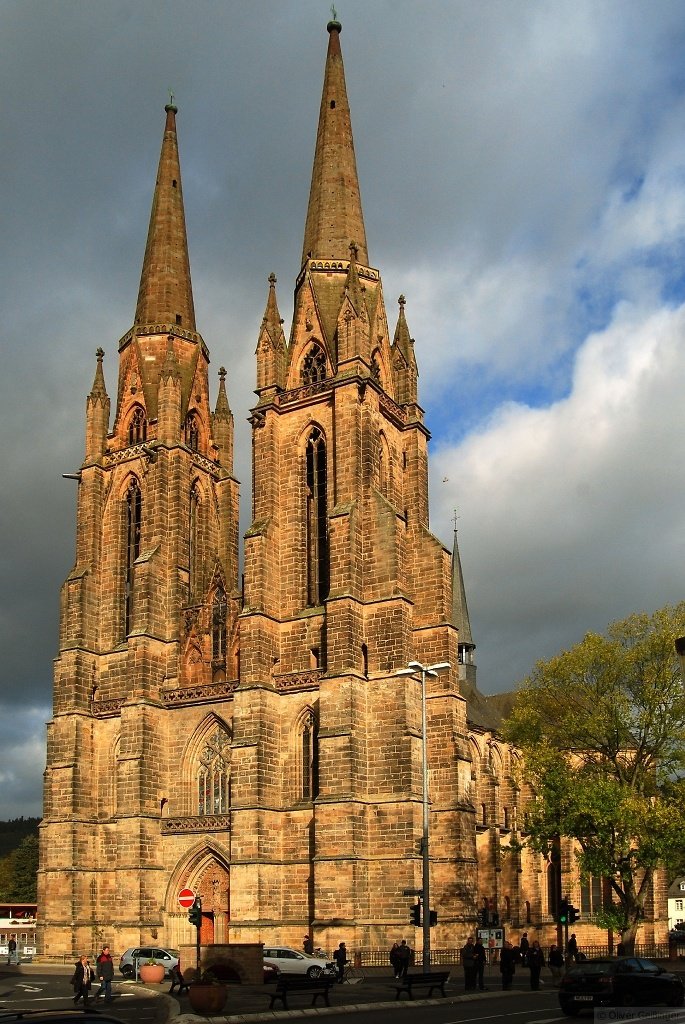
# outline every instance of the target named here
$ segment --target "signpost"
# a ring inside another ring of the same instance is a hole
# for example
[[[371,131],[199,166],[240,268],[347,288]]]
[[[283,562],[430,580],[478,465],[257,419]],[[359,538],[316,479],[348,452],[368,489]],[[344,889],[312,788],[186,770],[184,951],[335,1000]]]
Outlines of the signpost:
[[[178,904],[185,909],[192,907],[195,901],[196,894],[191,888],[183,888],[178,895]]]

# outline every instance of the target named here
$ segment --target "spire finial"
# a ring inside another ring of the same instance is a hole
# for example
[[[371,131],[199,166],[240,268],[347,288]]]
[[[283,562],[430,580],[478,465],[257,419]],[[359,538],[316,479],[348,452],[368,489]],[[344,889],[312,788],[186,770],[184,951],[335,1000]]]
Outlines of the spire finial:
[[[401,294],[398,299],[398,303],[401,308],[402,310],[406,304],[406,300],[405,295]]]
[[[222,366],[219,368],[218,375],[222,383],[224,382],[227,375],[227,371],[226,371],[225,367]]]
[[[328,23],[327,28],[328,32],[335,31],[339,32],[340,34],[342,26],[338,20],[337,12],[334,4],[331,4],[331,12],[332,20]]]
[[[454,531],[456,534],[457,530],[457,524],[458,520],[460,517],[458,516],[457,509],[455,507],[453,514],[453,521]]]
[[[270,284],[272,287],[276,285],[277,279],[275,273],[271,272],[268,279]]]

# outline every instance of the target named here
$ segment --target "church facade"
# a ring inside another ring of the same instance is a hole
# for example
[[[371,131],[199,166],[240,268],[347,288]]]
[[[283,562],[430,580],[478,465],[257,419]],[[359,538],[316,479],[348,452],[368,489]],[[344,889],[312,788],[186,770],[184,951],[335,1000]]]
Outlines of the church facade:
[[[194,941],[178,892],[188,887],[203,898],[202,942],[276,941],[299,946],[305,932],[329,950],[344,939],[350,949],[387,947],[399,934],[420,945],[408,922],[412,903],[402,890],[421,888],[422,786],[421,689],[415,677],[397,674],[412,661],[451,665],[426,683],[432,905],[438,914],[433,947],[461,946],[485,904],[511,929],[539,928],[549,940],[560,887],[580,903],[571,850],[551,851],[549,859],[505,849],[521,830],[528,792],[515,754],[496,738],[502,707],[477,691],[473,645],[457,544],[449,551],[429,532],[427,431],[418,397],[417,364],[402,297],[390,323],[380,277],[368,254],[337,20],[328,24],[329,39],[310,193],[291,329],[286,340],[272,274],[256,349],[256,403],[251,411],[253,474],[252,514],[239,571],[239,485],[233,474],[233,421],[222,367],[214,406],[210,403],[209,351],[195,324],[174,105],[168,106],[134,324],[120,341],[116,399],[107,396],[101,348],[87,405],[85,458],[79,473],[75,564],[63,587],[53,715],[49,725],[39,877],[42,953],[71,952],[107,941],[117,950],[152,940],[171,947]]]

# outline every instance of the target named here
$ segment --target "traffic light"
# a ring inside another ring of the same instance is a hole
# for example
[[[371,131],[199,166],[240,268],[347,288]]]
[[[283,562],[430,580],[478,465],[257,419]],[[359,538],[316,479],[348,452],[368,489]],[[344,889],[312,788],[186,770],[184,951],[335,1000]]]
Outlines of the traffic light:
[[[191,924],[200,928],[202,916],[202,905],[200,897],[196,897],[194,903],[190,908],[188,914],[188,919]]]
[[[410,924],[417,926],[419,926],[421,922],[421,904],[416,904],[411,908],[410,917]]]
[[[436,926],[438,918],[437,911],[433,910],[430,910],[429,915],[429,923],[431,927]]]
[[[565,898],[560,900],[558,911],[558,924],[565,925],[569,923],[569,904],[567,899]]]
[[[571,926],[578,920],[579,916],[579,910],[572,905],[570,903],[568,906],[568,922]]]

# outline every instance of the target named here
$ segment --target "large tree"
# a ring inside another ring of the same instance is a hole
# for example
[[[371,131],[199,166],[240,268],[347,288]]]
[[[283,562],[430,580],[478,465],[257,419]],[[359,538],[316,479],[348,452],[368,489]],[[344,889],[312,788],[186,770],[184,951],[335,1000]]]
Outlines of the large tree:
[[[681,862],[685,839],[685,692],[673,640],[685,632],[685,602],[648,614],[635,614],[610,626],[606,635],[588,634],[578,645],[545,662],[539,662],[520,690],[510,717],[503,726],[506,737],[523,751],[526,774],[538,797],[528,812],[523,843],[544,854],[559,835],[576,840],[580,874],[607,877],[612,888],[613,904],[597,917],[597,923],[620,929],[625,947],[631,952],[656,867],[674,868]]]

